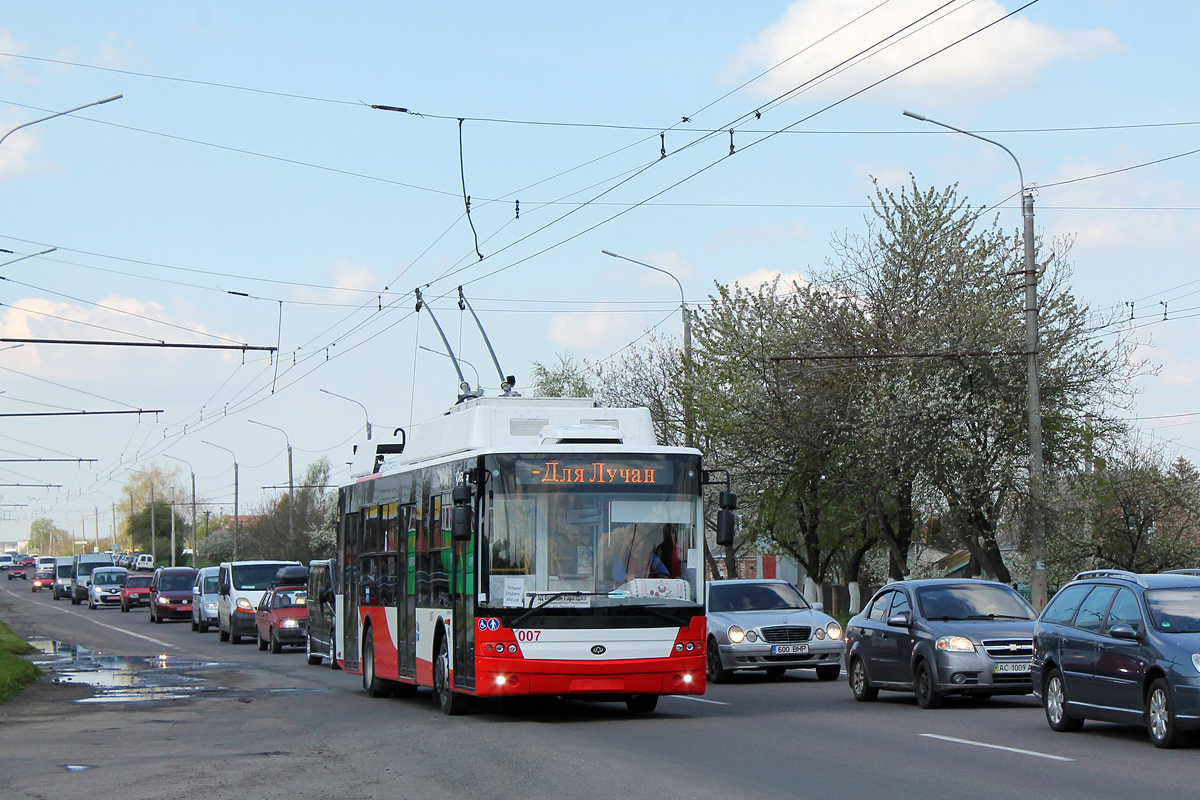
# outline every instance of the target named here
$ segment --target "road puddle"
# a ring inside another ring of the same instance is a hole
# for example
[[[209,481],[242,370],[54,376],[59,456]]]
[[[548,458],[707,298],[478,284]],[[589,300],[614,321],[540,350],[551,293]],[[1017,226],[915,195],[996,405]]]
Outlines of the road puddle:
[[[95,695],[76,701],[82,703],[123,703],[180,700],[193,697],[200,693],[225,692],[225,687],[209,685],[202,673],[206,670],[235,666],[219,662],[207,662],[166,655],[150,656],[124,656],[102,651],[94,651],[69,643],[45,639],[33,639],[29,641],[42,655],[32,657],[31,661],[53,673],[55,682],[87,685],[96,688]]]

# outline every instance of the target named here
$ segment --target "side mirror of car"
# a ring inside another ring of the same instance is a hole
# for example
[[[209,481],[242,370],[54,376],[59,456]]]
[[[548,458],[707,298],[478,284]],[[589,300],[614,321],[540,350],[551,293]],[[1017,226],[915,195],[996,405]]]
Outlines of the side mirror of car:
[[[814,610],[819,611],[823,611],[824,607],[823,603],[819,602],[814,602],[810,604]]]
[[[1109,631],[1110,636],[1117,639],[1128,640],[1138,640],[1140,637],[1136,629],[1127,624],[1116,624]]]
[[[912,625],[912,619],[911,614],[907,612],[896,614],[888,618],[887,623],[889,627],[910,628]]]

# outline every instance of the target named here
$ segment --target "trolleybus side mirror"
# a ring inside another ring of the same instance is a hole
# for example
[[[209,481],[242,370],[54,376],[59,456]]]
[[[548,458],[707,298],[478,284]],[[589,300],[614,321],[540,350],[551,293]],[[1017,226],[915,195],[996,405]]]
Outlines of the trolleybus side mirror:
[[[452,494],[454,505],[452,513],[452,538],[457,541],[466,541],[472,538],[472,511],[470,503],[472,498],[471,486],[466,485],[456,485]]]
[[[733,545],[736,526],[736,516],[733,511],[737,506],[737,497],[735,493],[725,491],[720,493],[719,504],[721,509],[717,516],[717,531],[716,542],[718,546],[729,546]]]

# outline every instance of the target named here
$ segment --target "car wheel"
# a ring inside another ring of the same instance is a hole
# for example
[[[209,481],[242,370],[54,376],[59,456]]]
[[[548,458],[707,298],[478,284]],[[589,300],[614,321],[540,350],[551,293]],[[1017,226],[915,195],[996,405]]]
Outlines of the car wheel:
[[[1067,710],[1068,706],[1068,699],[1063,677],[1059,669],[1051,669],[1046,678],[1042,695],[1044,709],[1047,721],[1051,729],[1057,732],[1075,732],[1082,728],[1085,719],[1070,716]]]
[[[229,635],[229,639],[232,644],[236,645],[240,644],[242,639],[241,635],[237,633],[231,628]]]
[[[708,681],[716,684],[725,683],[730,679],[731,672],[723,667],[718,646],[714,638],[710,638],[707,643],[706,666],[706,673]]]
[[[922,708],[929,709],[941,708],[944,701],[944,696],[936,690],[933,675],[927,661],[922,660],[917,665],[914,676],[914,690],[918,703]]]
[[[629,697],[626,701],[627,708],[632,713],[644,714],[653,712],[657,705],[659,696],[652,694],[637,694]]]
[[[816,667],[815,671],[819,680],[824,681],[833,681],[838,679],[840,675],[840,664],[834,664],[830,665],[823,665]]]
[[[780,667],[769,667],[764,670],[766,675],[772,677],[778,677],[782,676],[787,672],[786,668]]]
[[[443,713],[450,716],[458,716],[466,713],[469,708],[469,697],[455,692],[450,684],[448,645],[447,638],[443,637],[439,644],[434,663],[434,694]]]
[[[1170,687],[1165,678],[1158,678],[1151,684],[1147,699],[1147,730],[1153,744],[1160,748],[1173,748],[1181,744],[1185,734],[1179,730],[1172,703]]]
[[[198,632],[199,628],[199,623],[195,620],[194,616],[191,621],[191,628],[193,632]]]
[[[851,662],[849,670],[849,683],[856,701],[867,702],[875,700],[878,696],[878,689],[871,686],[866,671],[864,663],[860,658],[854,657]]]
[[[71,599],[72,606],[73,605],[77,605],[81,604],[79,599],[76,595],[72,594]]]
[[[256,631],[256,640],[259,651],[266,651],[268,647],[268,643],[261,638],[261,633]]]
[[[305,642],[305,646],[306,658],[308,665],[316,666],[320,664],[321,657],[312,653],[311,639],[306,635]]]
[[[375,669],[373,638],[373,633],[368,635],[367,640],[364,645],[362,660],[362,678],[364,691],[368,697],[385,697],[388,693],[387,684],[377,676]],[[436,677],[435,679],[435,694],[436,692]]]
[[[219,640],[223,642],[229,641],[230,637],[230,633],[220,626],[218,622],[219,636]]]
[[[270,650],[272,654],[277,654],[281,653],[282,645],[275,633],[273,629],[269,629],[269,640]]]
[[[328,655],[329,665],[332,670],[340,670],[341,668],[338,663],[335,650],[335,632],[332,627],[330,630],[330,641]]]
[[[197,625],[198,632],[202,633],[206,633],[209,627],[208,623],[204,622],[205,621],[200,621]]]

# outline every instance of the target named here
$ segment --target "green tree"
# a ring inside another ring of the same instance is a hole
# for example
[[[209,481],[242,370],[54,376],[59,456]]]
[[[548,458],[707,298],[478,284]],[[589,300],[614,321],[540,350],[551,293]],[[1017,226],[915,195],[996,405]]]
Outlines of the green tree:
[[[588,369],[585,363],[578,362],[570,352],[557,354],[558,364],[547,366],[537,361],[533,362],[531,391],[533,395],[544,397],[569,397],[584,398],[593,396],[594,391]]]
[[[71,546],[72,534],[65,530],[54,525],[53,521],[47,518],[38,518],[31,522],[30,528],[29,545],[30,551],[45,555],[67,555],[71,553]]]

